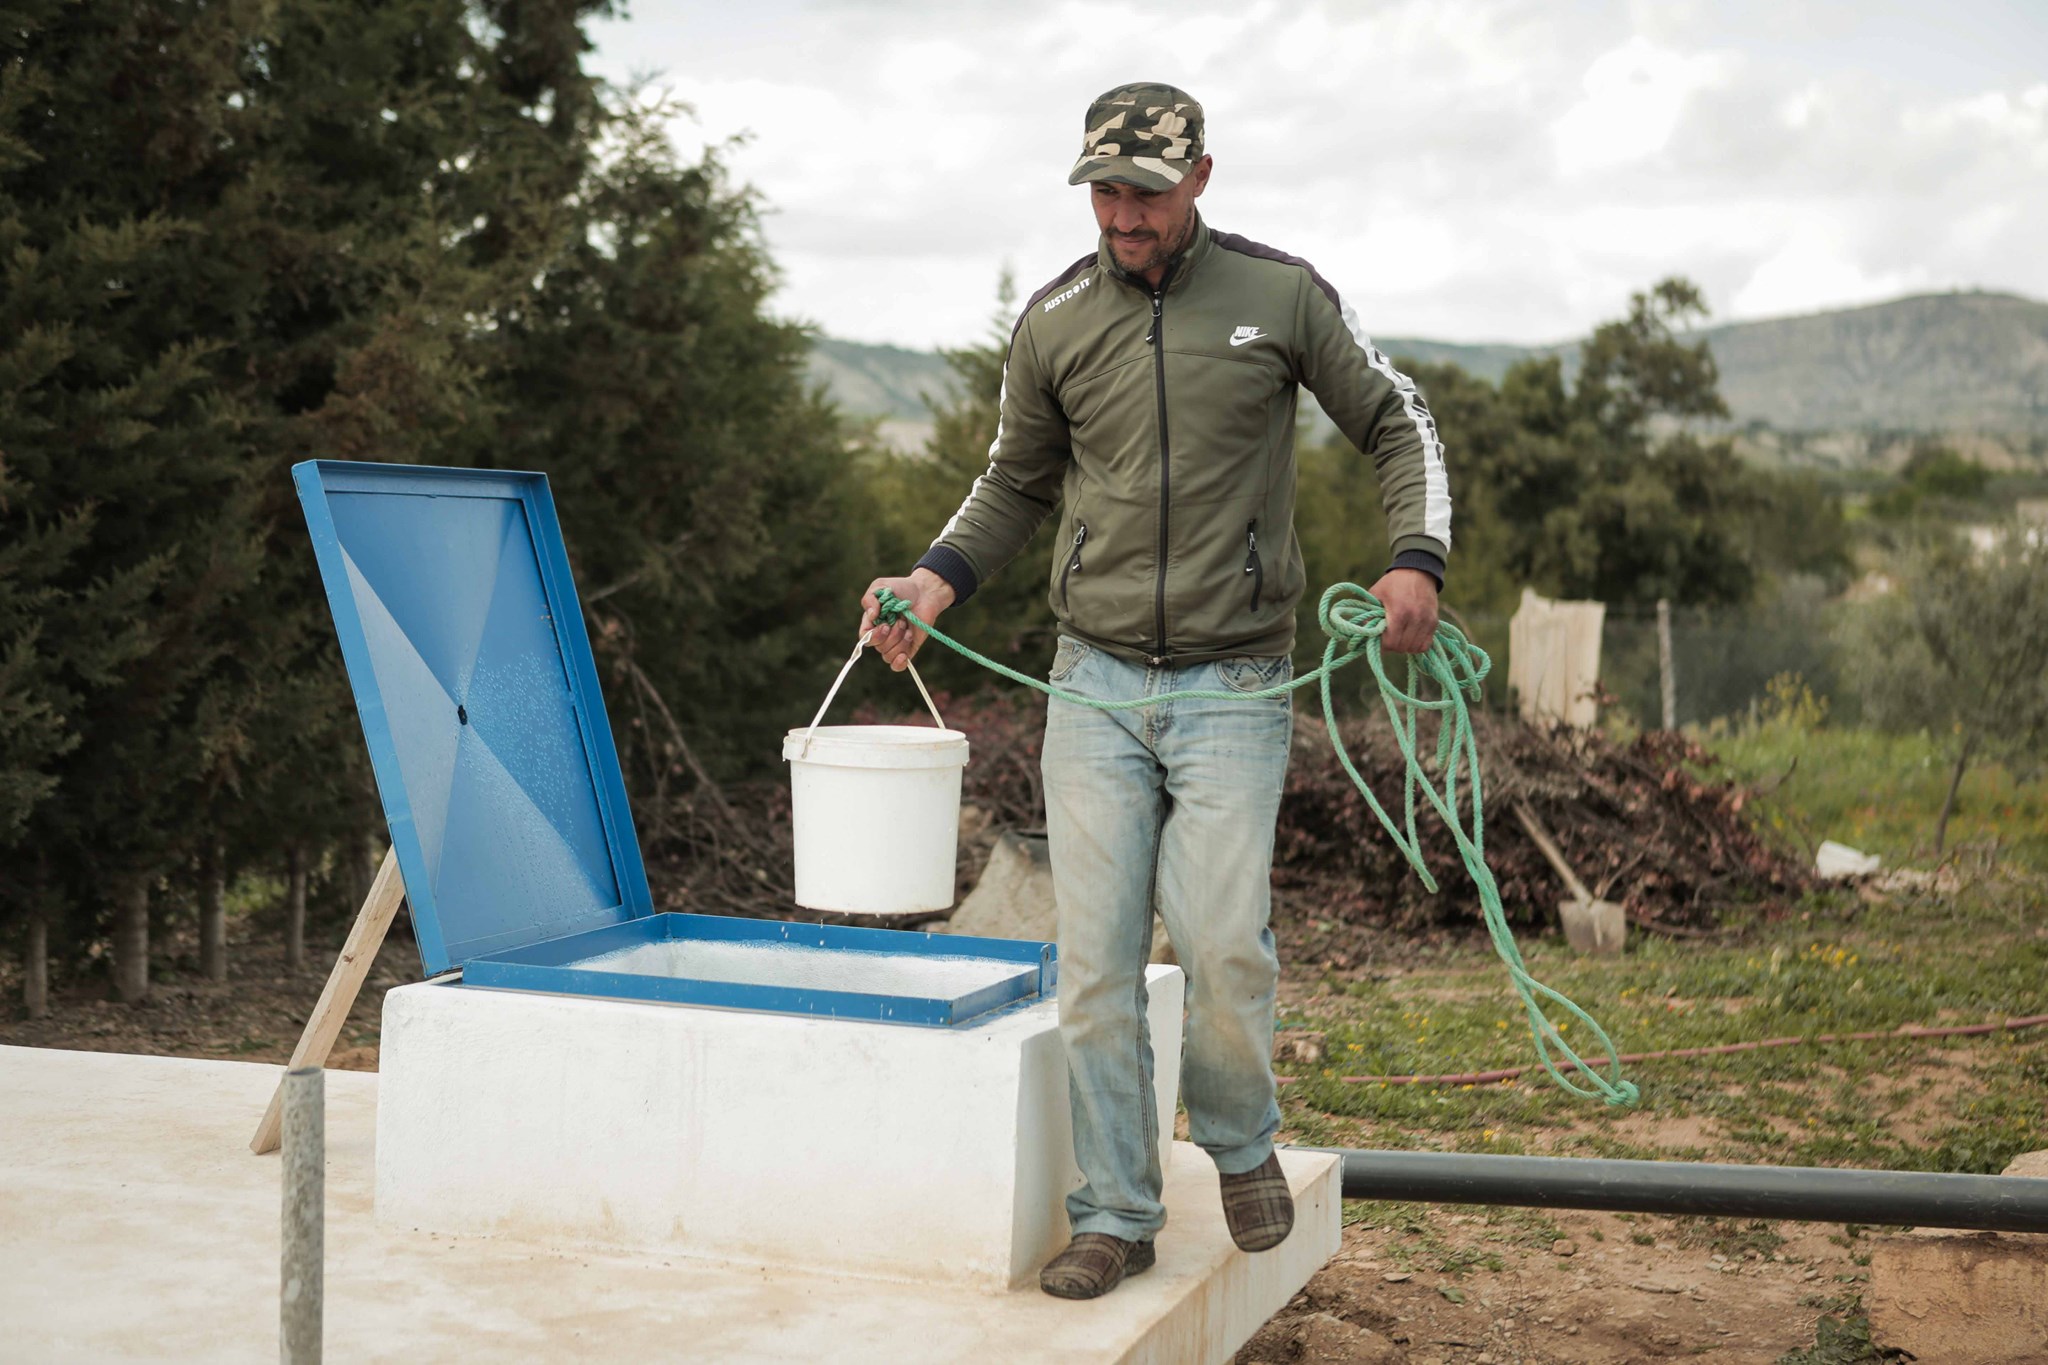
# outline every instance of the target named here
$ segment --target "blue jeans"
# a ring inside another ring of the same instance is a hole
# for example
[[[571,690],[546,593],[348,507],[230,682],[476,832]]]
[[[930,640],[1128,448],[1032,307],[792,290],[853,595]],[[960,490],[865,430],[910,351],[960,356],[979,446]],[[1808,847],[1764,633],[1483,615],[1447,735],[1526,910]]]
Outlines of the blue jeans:
[[[1164,1223],[1152,1051],[1145,1023],[1145,976],[1155,903],[1188,981],[1181,1087],[1191,1135],[1225,1174],[1254,1170],[1266,1160],[1280,1122],[1271,1059],[1278,963],[1269,923],[1271,856],[1292,727],[1291,705],[1282,699],[1185,701],[1140,710],[1108,712],[1051,699],[1042,762],[1058,923],[1060,1027],[1069,1062],[1075,1156],[1086,1183],[1066,1200],[1072,1233],[1102,1232],[1128,1240],[1150,1239]],[[1060,687],[1093,699],[1124,700],[1187,689],[1256,691],[1292,676],[1287,658],[1238,658],[1178,668],[1135,665],[1063,635],[1050,676]]]

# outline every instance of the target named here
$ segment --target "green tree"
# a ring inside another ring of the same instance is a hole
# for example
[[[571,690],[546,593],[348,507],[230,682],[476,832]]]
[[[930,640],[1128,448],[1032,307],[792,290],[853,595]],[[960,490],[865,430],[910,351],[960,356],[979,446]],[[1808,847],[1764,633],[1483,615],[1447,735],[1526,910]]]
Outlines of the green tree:
[[[645,834],[660,839],[669,795],[705,781],[772,771],[780,761],[779,735],[806,718],[846,651],[858,594],[874,554],[873,509],[859,475],[869,450],[804,378],[810,334],[762,314],[775,275],[760,239],[753,196],[731,185],[715,153],[692,165],[679,160],[665,130],[673,108],[626,102],[615,112],[608,159],[590,164],[577,192],[578,218],[537,271],[532,291],[497,314],[481,342],[495,424],[465,458],[550,471]]]
[[[1892,521],[1905,520],[1928,512],[1953,514],[1968,511],[1981,502],[1991,479],[1990,471],[1936,440],[1922,439],[1901,468],[1895,481],[1872,496],[1868,505],[1873,516]]]
[[[1866,720],[1894,732],[1926,732],[1955,744],[1951,781],[1933,833],[1935,855],[1941,854],[1964,774],[1980,751],[2036,760],[2048,752],[2048,546],[2014,533],[1989,554],[1975,558],[1952,542],[1932,547],[1910,562],[1897,590],[1864,608],[1849,624],[1850,648]]]
[[[0,308],[8,314],[7,463],[21,492],[17,515],[34,531],[66,524],[75,541],[61,563],[45,562],[39,613],[45,683],[62,702],[70,740],[44,771],[62,797],[37,804],[18,831],[49,877],[114,926],[115,990],[130,1001],[147,994],[149,893],[196,828],[198,775],[210,740],[195,705],[199,684],[232,638],[221,613],[251,561],[242,406],[212,383],[217,344],[207,323],[232,306],[233,292],[216,289],[222,269],[184,188],[206,172],[235,58],[233,6],[190,15],[164,6],[30,6],[4,34],[8,158],[0,176]],[[97,619],[81,633],[61,640],[50,625],[67,614]],[[15,912],[39,913],[51,893],[47,883],[22,896]],[[90,608],[118,597],[129,610],[111,621]]]
[[[1692,283],[1674,277],[1632,297],[1627,317],[1598,326],[1581,352],[1579,372],[1568,400],[1551,362],[1502,386],[1521,426],[1538,437],[1502,505],[1517,506],[1522,491],[1535,492],[1544,511],[1533,535],[1520,538],[1531,578],[1564,596],[1596,599],[1619,605],[1649,605],[1661,598],[1684,604],[1723,605],[1748,600],[1757,574],[1735,528],[1761,506],[1757,485],[1737,460],[1727,439],[1703,440],[1684,423],[1727,416],[1711,354],[1704,342],[1688,343],[1674,329],[1707,316],[1703,298]]]
[[[225,722],[206,791],[224,847],[196,851],[201,890],[217,882],[218,867],[265,865],[285,874],[285,964],[303,966],[307,893],[347,906],[363,892],[384,838],[361,738],[287,466],[306,457],[446,464],[487,462],[501,409],[492,401],[488,337],[531,299],[536,271],[584,227],[575,196],[607,123],[597,83],[582,70],[581,17],[606,7],[576,0],[515,4],[424,0],[364,9],[348,0],[289,0],[243,43],[231,104],[238,179],[210,220],[216,240],[237,242],[252,298],[220,375],[248,392],[264,551],[239,613],[263,624],[217,672],[210,697]]]
[[[1832,503],[1819,487],[1787,483],[1740,463],[1728,439],[1707,434],[1698,424],[1727,416],[1713,359],[1705,343],[1687,340],[1677,329],[1706,314],[1698,289],[1680,278],[1633,296],[1627,317],[1599,326],[1583,348],[1574,381],[1556,355],[1529,359],[1512,366],[1496,389],[1447,365],[1413,368],[1447,441],[1457,515],[1449,600],[1486,613],[1507,614],[1524,584],[1551,595],[1646,608],[1662,598],[1685,605],[1722,606],[1748,602],[1768,571],[1847,573],[1847,536],[1838,513],[1817,515],[1818,536],[1804,540],[1773,531],[1781,519],[1773,510],[1788,494],[1812,508]],[[1305,458],[1303,507],[1337,506],[1347,526],[1368,526],[1365,498],[1333,481],[1331,470],[1355,470],[1358,456],[1339,445],[1339,458]],[[1303,539],[1312,569],[1349,563],[1357,554],[1331,542],[1339,528],[1310,515]]]
[[[489,444],[479,331],[530,285],[533,263],[588,227],[575,202],[602,123],[595,83],[580,70],[582,3],[424,0],[367,9],[344,0],[194,5],[157,0],[129,6],[21,5],[0,34],[0,392],[8,540],[6,657],[28,700],[10,709],[6,789],[26,793],[0,837],[40,851],[38,889],[6,891],[9,915],[40,914],[55,885],[78,910],[70,927],[82,938],[112,922],[117,993],[138,1000],[147,989],[150,895],[197,881],[207,971],[222,972],[219,887],[233,860],[316,846],[366,817],[360,744],[286,470],[304,455],[436,461]]]
[[[1626,318],[1600,325],[1582,349],[1572,406],[1612,440],[1624,446],[1642,441],[1648,423],[1654,418],[1725,419],[1729,413],[1718,387],[1718,370],[1706,342],[1685,343],[1674,330],[1710,316],[1699,287],[1681,277],[1672,277],[1633,297]]]

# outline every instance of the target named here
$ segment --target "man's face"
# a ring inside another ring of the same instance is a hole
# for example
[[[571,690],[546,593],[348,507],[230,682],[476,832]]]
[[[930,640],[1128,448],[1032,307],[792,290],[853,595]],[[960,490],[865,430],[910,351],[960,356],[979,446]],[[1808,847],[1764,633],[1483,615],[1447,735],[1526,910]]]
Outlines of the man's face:
[[[1090,181],[1090,198],[1100,231],[1109,244],[1113,258],[1124,271],[1144,277],[1161,270],[1183,246],[1194,222],[1196,200],[1205,189],[1212,165],[1211,157],[1203,156],[1177,186],[1168,191],[1154,191],[1115,181]]]

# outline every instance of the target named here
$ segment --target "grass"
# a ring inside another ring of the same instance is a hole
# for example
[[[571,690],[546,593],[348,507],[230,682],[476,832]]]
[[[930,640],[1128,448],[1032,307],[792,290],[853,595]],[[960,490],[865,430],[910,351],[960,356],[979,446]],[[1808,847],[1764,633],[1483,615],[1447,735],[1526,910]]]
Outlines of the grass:
[[[1568,1096],[1539,1071],[1509,1083],[1456,1087],[1346,1082],[1345,1077],[1481,1071],[1535,1061],[1527,1022],[1500,966],[1482,942],[1455,953],[1424,957],[1416,968],[1363,979],[1329,978],[1282,1016],[1282,1026],[1323,1031],[1326,1055],[1318,1066],[1283,1065],[1285,1121],[1299,1140],[1323,1145],[1704,1160],[1982,1173],[2000,1171],[2016,1154],[2048,1145],[2048,1028],[1952,1039],[1804,1045],[1630,1066],[1644,1099],[1634,1112]],[[1901,1025],[1973,1024],[2048,1011],[2048,785],[1987,763],[1968,775],[1950,829],[1952,843],[1975,847],[1953,885],[1909,889],[1874,899],[1848,889],[1827,889],[1769,913],[1731,908],[1725,938],[1709,943],[1638,937],[1620,960],[1579,959],[1552,936],[1522,942],[1531,973],[1583,1005],[1628,1053],[1784,1037],[1894,1030]],[[1762,724],[1705,738],[1725,762],[1720,775],[1764,786],[1798,765],[1751,808],[1792,847],[1830,837],[1885,856],[1887,868],[1921,861],[1949,776],[1943,749],[1932,741],[1829,729],[1798,694],[1786,694]],[[1859,1306],[1846,1300],[1822,1321],[1814,1348],[1785,1357],[1784,1365],[1839,1365],[1880,1359]],[[1348,1203],[1346,1220],[1392,1229],[1416,1269],[1450,1260],[1426,1210],[1398,1204]],[[1780,1239],[1769,1223],[1702,1219],[1659,1224],[1683,1246],[1711,1246],[1730,1258],[1770,1254]],[[1509,1240],[1521,1211],[1490,1209],[1486,1239]],[[1569,1022],[1563,1034],[1591,1058],[1594,1040]]]
[[[1900,1353],[1879,1348],[1872,1343],[1870,1324],[1858,1301],[1853,1299],[1837,1307],[1842,1316],[1823,1316],[1818,1320],[1815,1346],[1809,1349],[1787,1353],[1779,1358],[1775,1365],[1875,1365],[1900,1358]]]
[[[1886,856],[1887,866],[1930,855],[1934,824],[1951,776],[1960,737],[1894,736],[1863,729],[1827,726],[1824,706],[1797,679],[1781,678],[1772,683],[1770,700],[1759,724],[1731,727],[1717,722],[1700,736],[1726,765],[1721,775],[1763,785],[1792,772],[1762,805],[1765,825],[1809,845],[1826,838]],[[2001,855],[2037,872],[2048,872],[2048,782],[1994,761],[1979,760],[1966,773],[1948,831],[1949,847],[1997,844]]]
[[[1348,1083],[1344,1076],[1483,1071],[1533,1059],[1527,1024],[1501,972],[1475,952],[1471,963],[1379,981],[1335,982],[1283,1023],[1325,1032],[1327,1053],[1323,1066],[1282,1068],[1297,1080],[1284,1091],[1290,1122],[1318,1142],[1501,1153],[1550,1152],[1989,1172],[2043,1141],[2041,1115],[2048,1110],[2048,1030],[1937,1042],[1921,1040],[1803,1046],[1634,1065],[1627,1072],[1643,1089],[1642,1117],[1701,1120],[1699,1141],[1654,1140],[1631,1113],[1572,1098],[1539,1074],[1502,1084],[1456,1087]],[[1713,947],[1648,939],[1618,963],[1578,959],[1550,941],[1524,945],[1531,972],[1586,1007],[1626,1052],[1660,1051],[1787,1036],[1890,1030],[1904,1024],[1974,1023],[2040,1011],[2048,966],[2048,938],[2015,927],[2014,918],[2041,918],[2040,891],[2005,884],[1960,893],[1937,906],[1917,900],[1869,906],[1839,893],[1820,897],[1780,924],[1754,924],[1738,944]],[[1590,1057],[1593,1041],[1567,1019],[1563,1034]]]
[[[2048,1030],[1956,1039],[1806,1045],[1631,1066],[1644,1098],[1637,1115],[1568,1096],[1539,1072],[1509,1083],[1454,1087],[1348,1083],[1344,1077],[1482,1071],[1534,1061],[1527,1019],[1492,954],[1478,946],[1404,974],[1360,980],[1332,979],[1280,1023],[1326,1034],[1322,1064],[1282,1068],[1296,1080],[1283,1091],[1290,1125],[1316,1143],[1508,1153],[1553,1152],[1971,1172],[1997,1171],[2016,1153],[2048,1143]],[[1773,917],[1732,910],[1729,940],[1712,944],[1639,937],[1624,959],[1599,961],[1572,956],[1554,936],[1522,943],[1532,974],[1584,1006],[1627,1053],[1692,1048],[1779,1037],[1894,1030],[1902,1025],[1972,1024],[2048,1010],[2048,782],[2019,783],[2000,765],[1983,765],[1967,778],[1952,829],[1958,839],[2001,849],[1997,866],[1940,895],[1925,887],[1872,902],[1850,890],[1823,890]],[[1760,783],[1799,767],[1751,809],[1780,831],[1809,830],[1881,853],[1895,867],[1931,826],[1948,781],[1933,742],[1826,728],[1818,706],[1797,685],[1774,688],[1776,702],[1762,723],[1709,739],[1733,778]],[[1565,1037],[1590,1060],[1596,1042],[1578,1022],[1559,1019]]]

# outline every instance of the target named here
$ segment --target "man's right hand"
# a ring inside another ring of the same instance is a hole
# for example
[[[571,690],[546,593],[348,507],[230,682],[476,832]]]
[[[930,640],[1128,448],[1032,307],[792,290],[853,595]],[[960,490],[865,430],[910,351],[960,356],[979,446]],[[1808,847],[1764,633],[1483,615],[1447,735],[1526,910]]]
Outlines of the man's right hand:
[[[861,599],[863,611],[860,627],[862,634],[871,629],[875,632],[870,643],[895,671],[902,671],[925,640],[924,632],[901,620],[886,626],[875,625],[879,611],[878,591],[886,589],[906,604],[912,613],[927,624],[935,623],[940,613],[953,603],[954,593],[950,584],[929,569],[917,568],[909,577],[879,578],[871,583]]]

